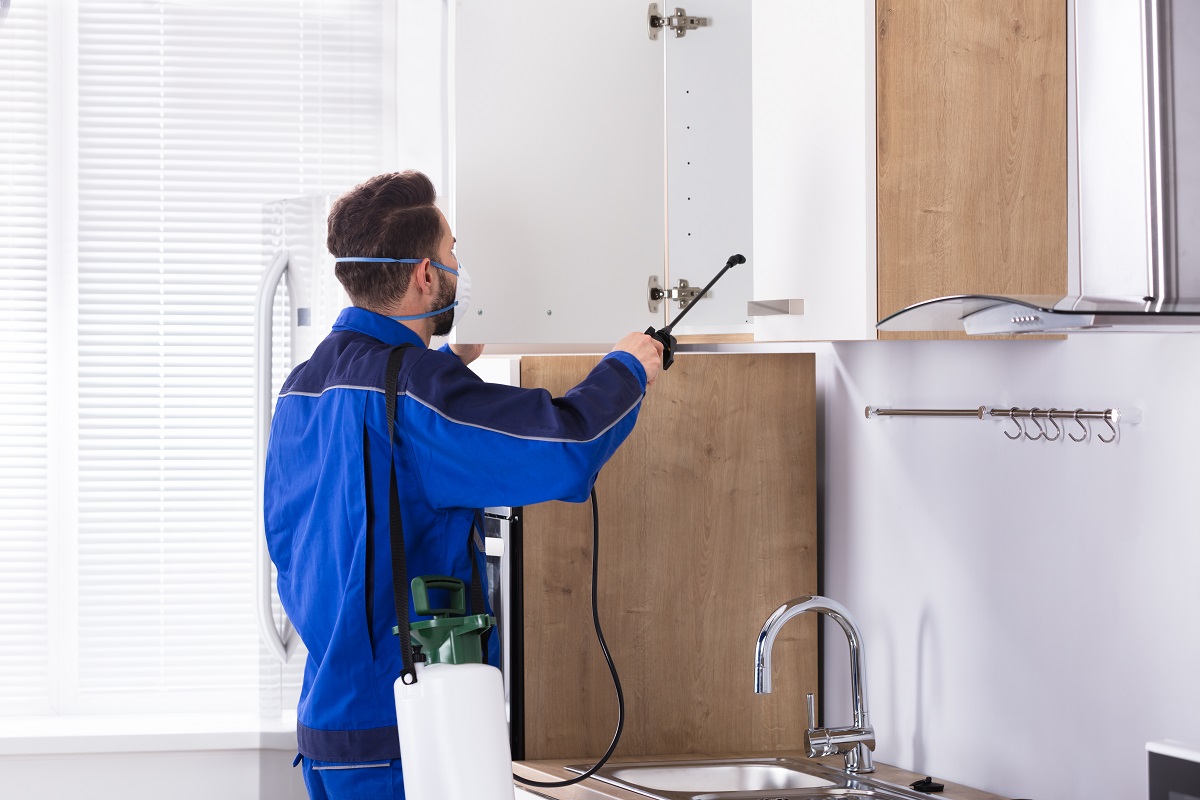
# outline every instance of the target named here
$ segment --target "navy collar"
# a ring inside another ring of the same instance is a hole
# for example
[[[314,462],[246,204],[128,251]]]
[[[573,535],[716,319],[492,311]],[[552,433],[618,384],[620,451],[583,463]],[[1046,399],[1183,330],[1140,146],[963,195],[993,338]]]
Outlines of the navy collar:
[[[331,330],[354,330],[393,346],[408,343],[425,349],[426,345],[419,335],[406,326],[384,315],[358,307],[351,306],[342,310]]]

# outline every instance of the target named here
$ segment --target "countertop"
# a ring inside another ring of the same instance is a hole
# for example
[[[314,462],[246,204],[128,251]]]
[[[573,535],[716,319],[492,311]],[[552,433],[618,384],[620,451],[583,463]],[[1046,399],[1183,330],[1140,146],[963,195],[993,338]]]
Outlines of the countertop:
[[[591,779],[580,784],[562,788],[550,789],[515,784],[519,789],[554,800],[646,800],[645,796]],[[565,760],[514,762],[514,772],[520,776],[536,780],[558,780],[576,776],[565,769],[566,765],[586,762],[589,760],[577,758]],[[934,774],[934,780],[945,785],[945,791],[926,796],[946,800],[1008,800],[1000,796],[950,782]],[[611,759],[610,764],[652,761],[681,761],[714,758],[750,758],[762,756],[762,753],[720,753]],[[875,771],[870,777],[908,789],[910,784],[927,776],[875,762]],[[840,770],[844,764],[841,755],[816,760],[824,765]],[[808,760],[801,751],[769,754],[773,757],[793,758],[802,761]]]

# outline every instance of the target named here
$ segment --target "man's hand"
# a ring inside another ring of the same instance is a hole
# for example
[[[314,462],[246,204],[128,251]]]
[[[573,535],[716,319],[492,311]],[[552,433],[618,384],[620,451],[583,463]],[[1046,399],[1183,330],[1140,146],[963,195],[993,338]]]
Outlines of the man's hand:
[[[663,346],[659,341],[643,333],[634,332],[627,335],[614,345],[611,351],[623,351],[632,355],[640,361],[646,373],[647,379],[647,388],[652,385],[661,371]]]
[[[469,364],[475,360],[483,353],[484,345],[480,344],[456,344],[450,344],[451,351],[460,358],[464,364]]]

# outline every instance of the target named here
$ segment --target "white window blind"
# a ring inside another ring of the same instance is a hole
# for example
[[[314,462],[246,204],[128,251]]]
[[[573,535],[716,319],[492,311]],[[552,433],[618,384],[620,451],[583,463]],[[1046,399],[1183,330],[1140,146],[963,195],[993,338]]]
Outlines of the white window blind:
[[[48,674],[50,617],[47,422],[47,325],[48,127],[48,28],[45,8],[33,8],[0,21],[0,359],[0,370],[5,384],[0,394],[0,569],[0,701],[2,707],[16,713],[41,713],[50,706],[51,690]]]
[[[5,161],[5,181],[31,184],[28,202],[10,192],[1,203],[22,211],[5,219],[4,301],[27,304],[14,335],[21,344],[0,355],[7,370],[26,369],[29,401],[5,399],[3,470],[23,473],[22,505],[5,504],[4,569],[19,570],[23,578],[5,583],[0,635],[13,626],[44,627],[47,604],[61,603],[57,665],[47,665],[48,644],[33,637],[18,661],[1,650],[4,712],[23,713],[8,694],[53,672],[59,682],[57,711],[67,712],[254,711],[261,654],[253,608],[255,516],[251,393],[255,294],[264,263],[262,204],[302,194],[338,193],[382,169],[383,137],[383,0],[200,2],[110,0],[77,4],[77,141],[77,364],[49,364],[49,369],[75,368],[77,439],[70,444],[78,478],[72,487],[77,523],[57,548],[47,548],[42,508],[48,480],[42,449],[10,428],[10,413],[23,414],[21,426],[46,425],[36,412],[47,364],[37,336],[46,337],[37,277],[56,267],[9,230],[22,219],[37,220],[36,178],[23,173],[32,158]],[[0,22],[4,59],[13,58],[12,38],[37,39],[14,24],[30,0],[14,0],[8,19]],[[66,566],[60,598],[48,598],[45,575],[58,558]],[[31,55],[29,109],[38,104],[36,46],[21,44]]]

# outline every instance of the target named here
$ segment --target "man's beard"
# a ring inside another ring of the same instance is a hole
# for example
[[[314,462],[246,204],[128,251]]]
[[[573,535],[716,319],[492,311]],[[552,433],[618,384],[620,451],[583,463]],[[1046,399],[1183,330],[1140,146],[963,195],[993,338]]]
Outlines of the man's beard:
[[[452,330],[454,319],[454,308],[448,308],[443,313],[436,315],[433,319],[434,326],[433,335],[441,337],[447,336]],[[455,302],[455,292],[448,279],[443,279],[439,292],[435,299],[435,308],[445,308]]]

